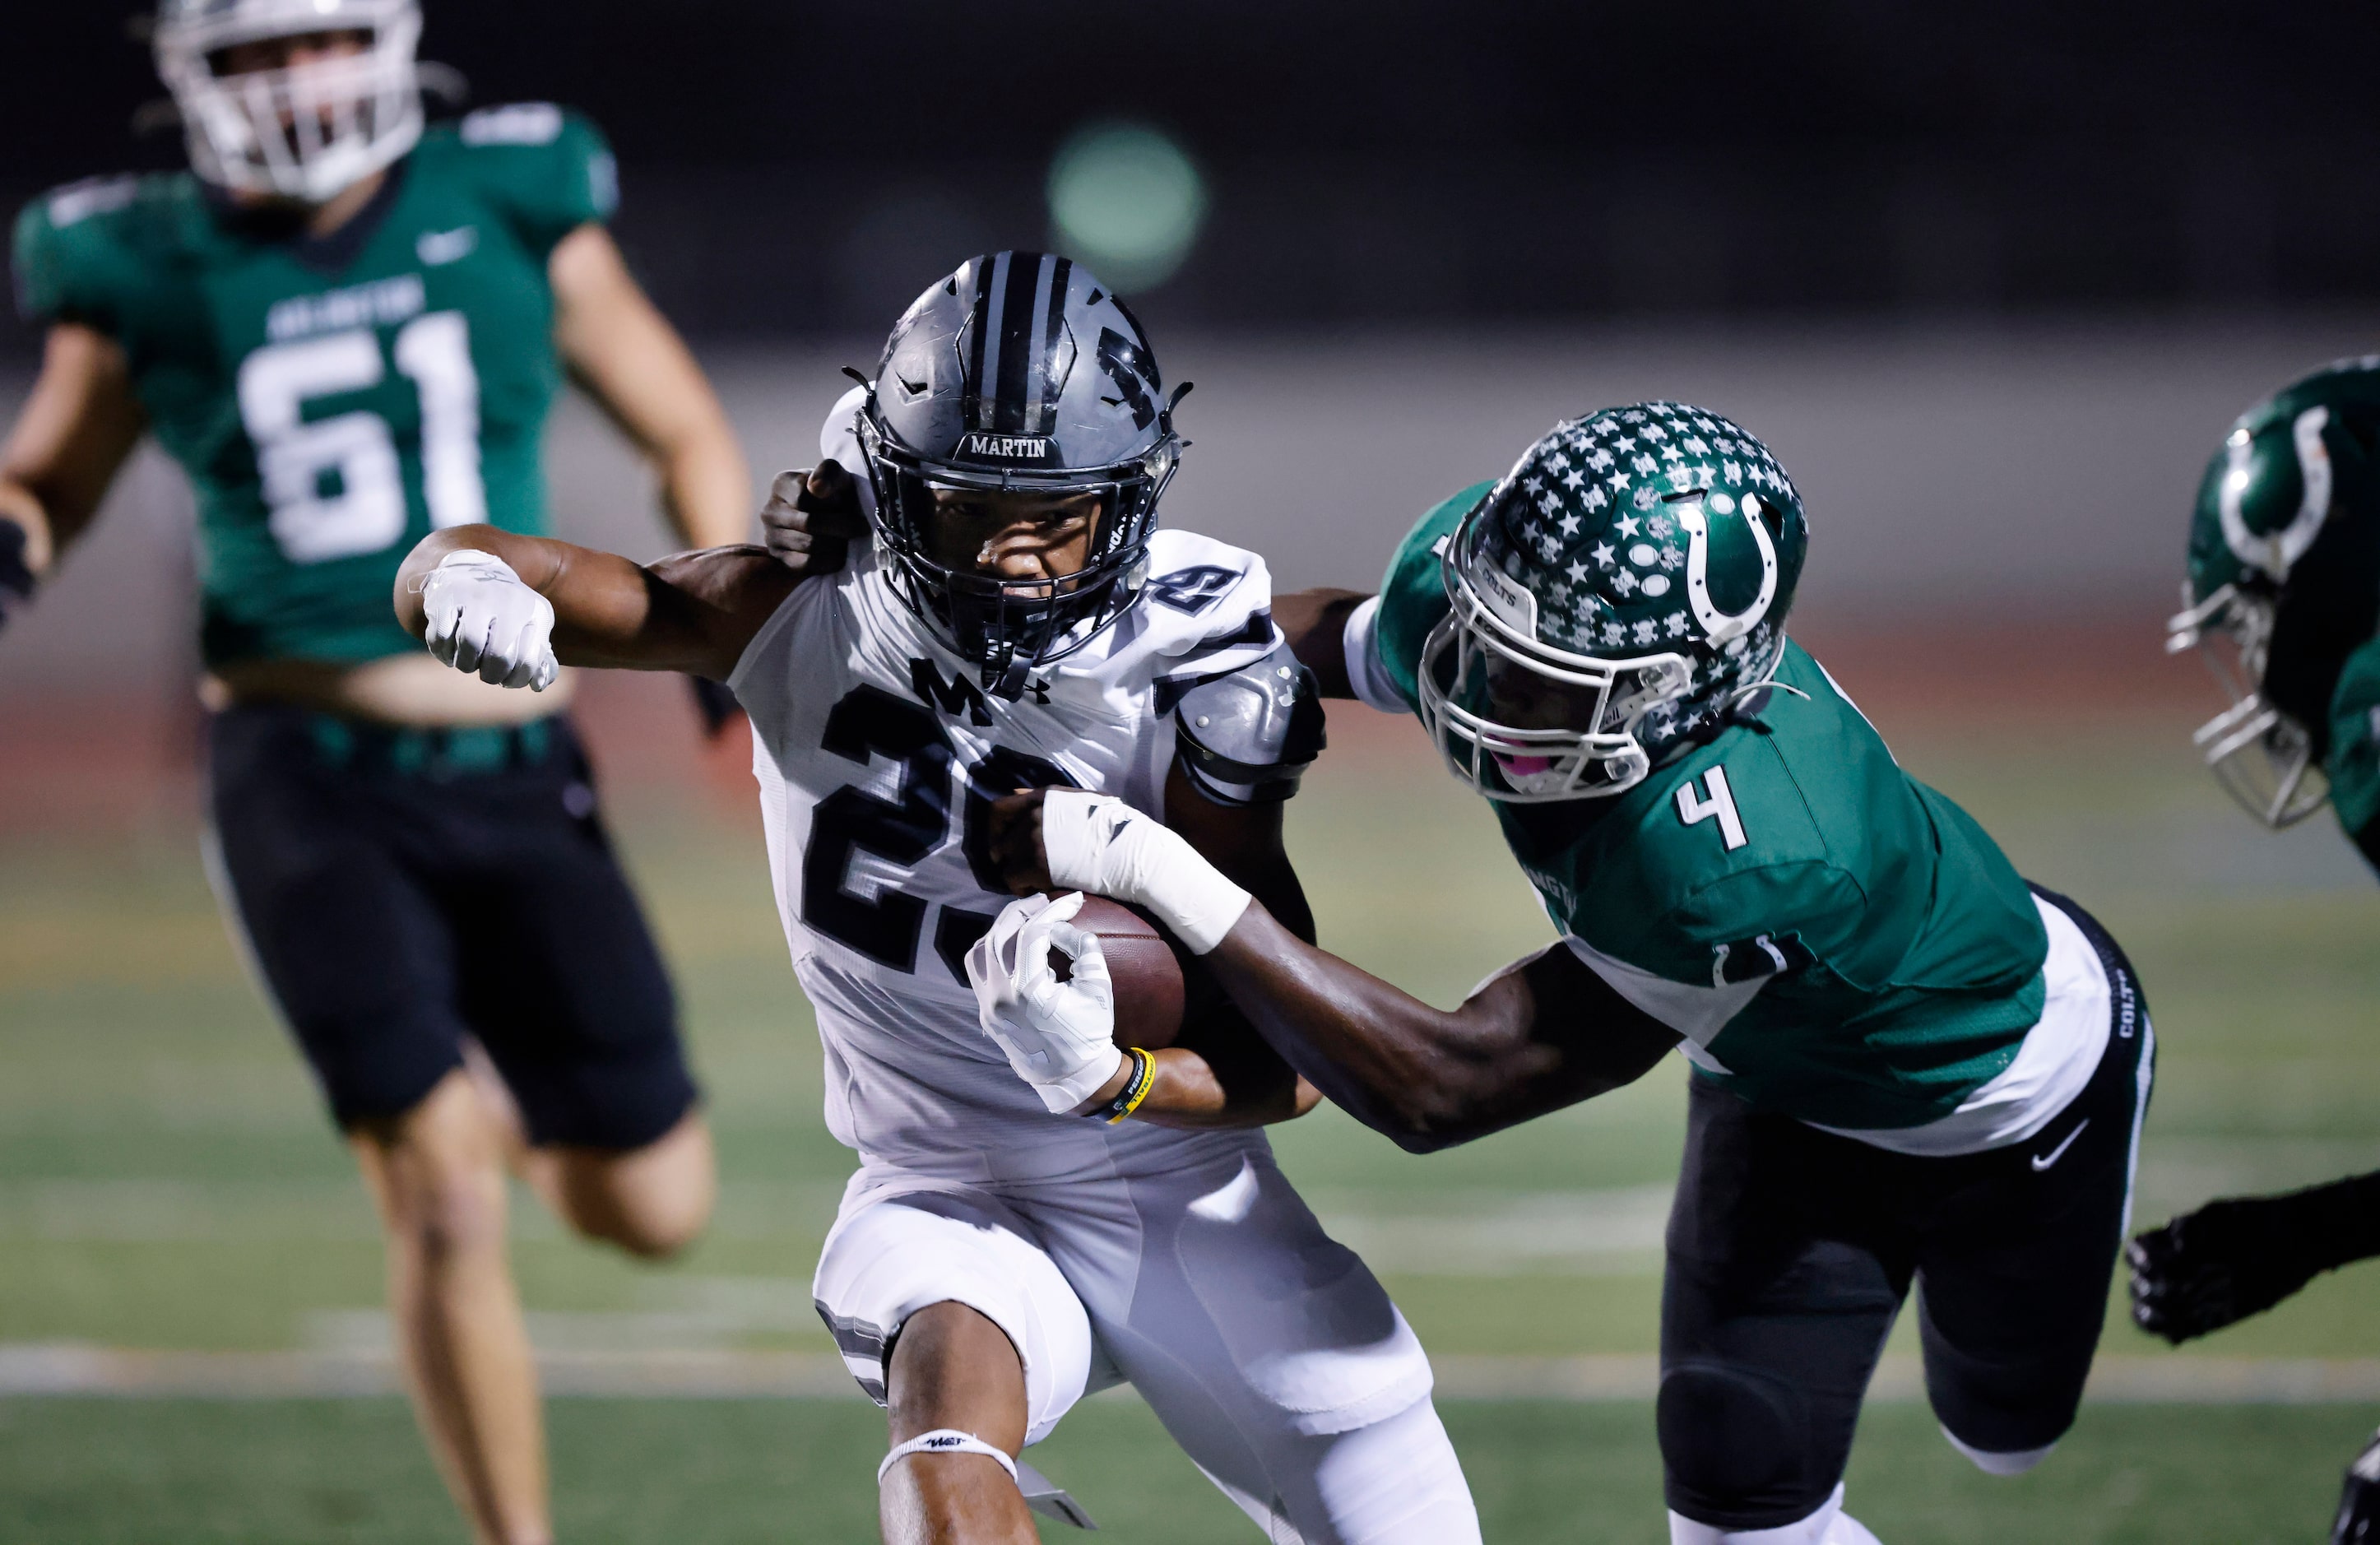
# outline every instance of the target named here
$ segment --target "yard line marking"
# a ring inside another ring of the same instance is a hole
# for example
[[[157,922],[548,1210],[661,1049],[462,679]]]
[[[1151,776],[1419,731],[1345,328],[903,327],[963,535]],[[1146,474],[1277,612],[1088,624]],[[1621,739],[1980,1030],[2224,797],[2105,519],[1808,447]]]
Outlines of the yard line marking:
[[[134,1398],[280,1399],[394,1395],[401,1391],[395,1365],[386,1355],[366,1351],[185,1352],[119,1349],[78,1343],[0,1344],[0,1397],[91,1395]],[[826,1353],[642,1350],[543,1352],[537,1358],[543,1387],[550,1395],[709,1399],[864,1399],[839,1357]],[[2086,1400],[2107,1405],[2295,1405],[2380,1402],[2380,1358],[2282,1359],[2232,1358],[2179,1355],[2103,1356],[2094,1369]],[[1437,1396],[1448,1400],[1649,1403],[1657,1393],[1658,1360],[1649,1353],[1554,1357],[1455,1356],[1434,1358]],[[1884,1356],[1869,1393],[1872,1402],[1908,1403],[1924,1398],[1921,1361],[1910,1354]]]

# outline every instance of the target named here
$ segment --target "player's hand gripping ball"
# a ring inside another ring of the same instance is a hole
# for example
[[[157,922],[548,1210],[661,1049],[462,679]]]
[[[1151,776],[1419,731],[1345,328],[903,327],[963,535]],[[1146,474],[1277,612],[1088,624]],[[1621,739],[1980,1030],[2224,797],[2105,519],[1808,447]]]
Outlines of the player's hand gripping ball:
[[[1087,896],[1073,921],[1074,928],[1096,942],[1110,978],[1114,1011],[1113,1041],[1119,1048],[1164,1049],[1177,1041],[1184,1015],[1185,981],[1180,961],[1160,930],[1134,910],[1105,897]]]
[[[501,559],[489,553],[469,550],[449,553],[423,584],[424,644],[440,662],[494,685],[543,690],[554,682],[560,671],[551,640],[556,618],[551,604]]]
[[[1123,908],[1075,894],[1053,902],[1038,894],[1008,905],[965,956],[968,978],[978,998],[980,1027],[1002,1049],[1016,1076],[1034,1088],[1052,1113],[1075,1110],[1096,1094],[1123,1064],[1120,1045],[1148,1045],[1136,1029],[1162,1033],[1161,1046],[1179,1029],[1182,996],[1180,970],[1156,931]],[[1118,985],[1106,953],[1111,939],[1125,967],[1126,1016],[1119,1017]],[[1088,909],[1088,928],[1077,922]]]

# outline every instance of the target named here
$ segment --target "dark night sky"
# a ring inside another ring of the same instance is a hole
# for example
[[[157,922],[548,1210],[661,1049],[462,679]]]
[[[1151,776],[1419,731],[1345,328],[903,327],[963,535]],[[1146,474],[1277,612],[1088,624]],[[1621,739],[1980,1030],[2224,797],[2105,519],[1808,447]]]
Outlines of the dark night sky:
[[[1675,310],[1864,310],[2323,302],[2380,295],[2380,127],[2370,78],[2380,55],[2380,6],[2194,0],[1989,0],[1953,8],[1881,0],[1641,5],[1226,0],[1179,6],[890,0],[835,7],[738,0],[431,0],[426,55],[461,67],[481,102],[550,96],[595,113],[620,146],[630,201],[622,237],[666,304],[696,328],[820,332],[875,314],[971,245],[1041,240],[1040,176],[1054,145],[1086,118],[1132,116],[1171,128],[1206,166],[1216,195],[1208,238],[1172,286],[1176,308],[1222,323],[1338,322]],[[176,138],[131,139],[129,111],[158,91],[116,7],[85,1],[14,18],[0,115],[0,190],[14,198],[85,173],[176,162]]]

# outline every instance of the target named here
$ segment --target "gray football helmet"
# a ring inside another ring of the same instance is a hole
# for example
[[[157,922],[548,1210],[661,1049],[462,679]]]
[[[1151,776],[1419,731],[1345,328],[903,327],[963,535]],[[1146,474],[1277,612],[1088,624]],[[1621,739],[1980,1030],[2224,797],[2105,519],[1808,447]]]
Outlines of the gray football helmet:
[[[1172,410],[1188,386],[1165,396],[1157,362],[1139,323],[1111,291],[1085,268],[1057,255],[1009,250],[976,258],[924,292],[892,330],[857,422],[858,434],[876,497],[878,537],[895,593],[952,651],[980,666],[986,686],[1019,684],[1026,672],[1072,653],[1125,614],[1140,595],[1159,501],[1186,444],[1172,429]],[[1084,570],[1057,580],[1015,581],[939,564],[927,539],[936,488],[1101,495],[1102,508]]]
[[[399,159],[417,144],[424,126],[417,56],[422,19],[417,0],[163,0],[152,38],[157,67],[180,113],[194,172],[211,183],[231,189],[321,203]],[[298,67],[223,74],[216,68],[223,51],[239,44],[310,34],[351,31],[368,34],[370,44],[353,57],[318,61]]]

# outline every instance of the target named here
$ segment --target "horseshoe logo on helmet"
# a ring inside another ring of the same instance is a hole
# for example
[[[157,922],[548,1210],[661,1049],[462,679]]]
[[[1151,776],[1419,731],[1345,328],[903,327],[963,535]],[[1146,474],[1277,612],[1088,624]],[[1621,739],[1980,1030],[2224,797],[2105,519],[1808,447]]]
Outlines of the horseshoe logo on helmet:
[[[2249,484],[2253,442],[2246,433],[2236,433],[2227,444],[2228,466],[2218,488],[2218,513],[2227,546],[2244,565],[2263,570],[2277,581],[2285,581],[2291,568],[2317,537],[2329,512],[2333,484],[2332,466],[2322,434],[2330,416],[2327,408],[2316,407],[2301,413],[2292,423],[2292,437],[2301,476],[2302,493],[2300,509],[2285,528],[2265,536],[2250,531],[2240,507]]]
[[[1707,578],[1708,547],[1708,519],[1704,504],[1697,503],[1675,515],[1679,526],[1690,538],[1686,566],[1687,592],[1694,614],[1713,644],[1724,644],[1751,631],[1765,616],[1774,602],[1779,581],[1779,567],[1773,541],[1759,517],[1760,507],[1756,494],[1745,493],[1740,512],[1754,539],[1763,566],[1758,595],[1744,611],[1731,614],[1720,611],[1711,598]]]

